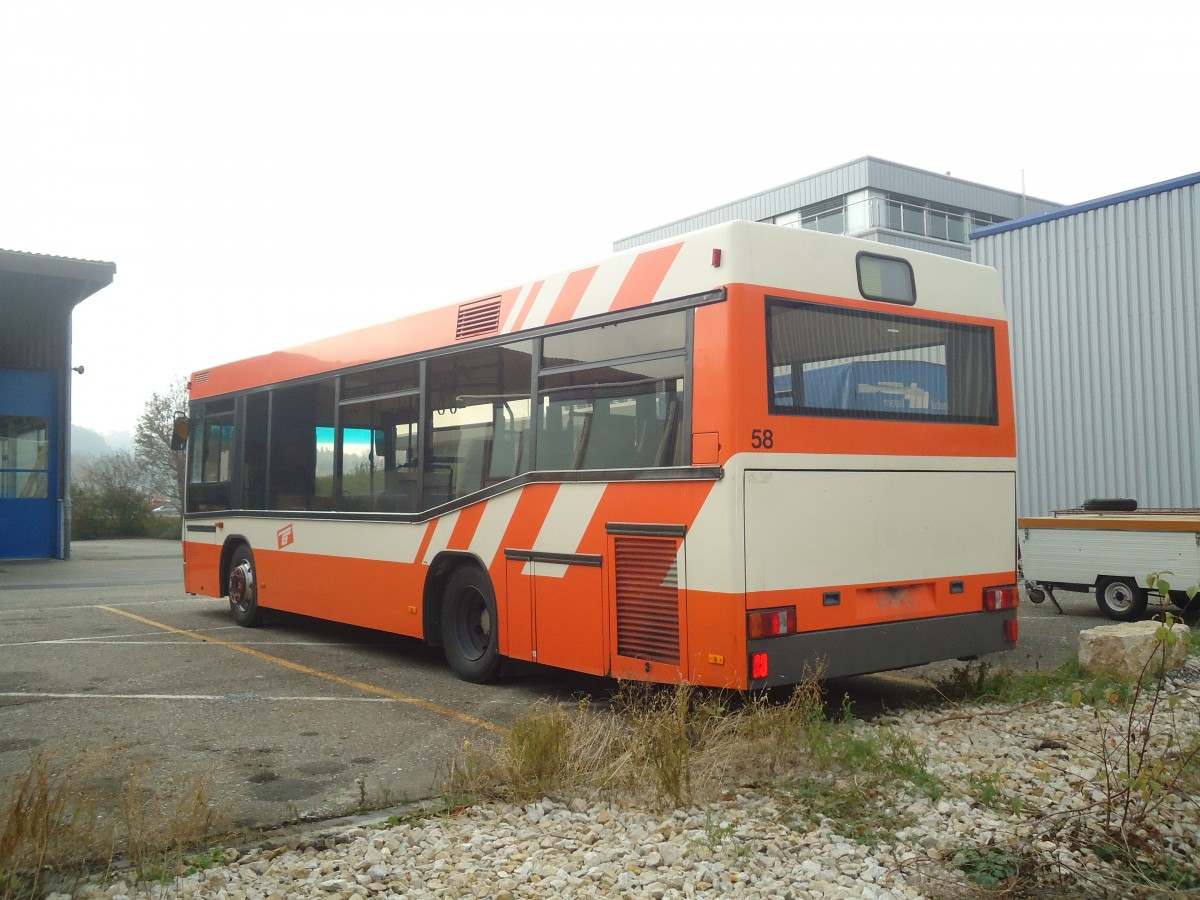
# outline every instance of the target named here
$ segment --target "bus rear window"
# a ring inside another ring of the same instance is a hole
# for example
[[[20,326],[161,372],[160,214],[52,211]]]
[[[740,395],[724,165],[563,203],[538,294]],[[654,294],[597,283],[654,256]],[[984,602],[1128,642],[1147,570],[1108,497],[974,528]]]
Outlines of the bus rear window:
[[[928,420],[975,424],[998,423],[993,329],[983,326],[941,322],[921,318],[844,309],[768,298],[767,318],[769,407],[772,414],[874,419]]]

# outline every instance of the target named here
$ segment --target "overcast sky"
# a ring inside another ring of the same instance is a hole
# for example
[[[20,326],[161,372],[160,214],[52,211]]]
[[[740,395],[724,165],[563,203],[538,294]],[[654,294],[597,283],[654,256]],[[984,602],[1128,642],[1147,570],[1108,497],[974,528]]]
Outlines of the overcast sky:
[[[100,432],[131,430],[148,396],[193,370],[495,291],[607,255],[619,238],[869,155],[1013,191],[1070,204],[1200,170],[1195,34],[1174,2],[1009,3],[605,0],[586,2],[177,2],[71,2],[0,0],[0,128],[0,248],[116,262],[115,282],[76,308],[74,361],[87,371],[74,379],[74,420]]]

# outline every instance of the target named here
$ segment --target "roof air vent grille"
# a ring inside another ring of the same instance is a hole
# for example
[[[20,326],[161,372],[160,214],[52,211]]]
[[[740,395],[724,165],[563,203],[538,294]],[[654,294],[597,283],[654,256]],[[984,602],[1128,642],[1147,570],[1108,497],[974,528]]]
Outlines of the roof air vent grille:
[[[459,307],[458,312],[456,332],[456,341],[480,337],[498,332],[501,303],[501,297],[497,296],[464,304]]]

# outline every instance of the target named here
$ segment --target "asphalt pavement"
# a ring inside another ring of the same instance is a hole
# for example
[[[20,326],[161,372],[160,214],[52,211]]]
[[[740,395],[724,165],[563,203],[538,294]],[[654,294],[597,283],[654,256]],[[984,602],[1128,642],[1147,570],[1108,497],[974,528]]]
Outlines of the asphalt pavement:
[[[455,679],[439,651],[407,638],[274,612],[263,629],[240,629],[229,620],[226,602],[184,593],[179,545],[172,541],[76,541],[71,560],[0,561],[0,778],[21,774],[38,753],[90,776],[116,802],[135,780],[138,792],[167,806],[202,788],[219,822],[228,827],[264,828],[299,820],[319,820],[369,807],[387,807],[440,795],[448,761],[464,744],[501,732],[539,701],[609,696],[614,682],[528,665],[500,684],[479,687]],[[993,665],[1047,670],[1075,652],[1079,629],[1106,623],[1088,595],[1060,594],[1061,615],[1051,603],[1021,605],[1019,649],[990,659]],[[839,681],[829,691],[838,698],[848,692],[862,711],[916,701],[925,677],[949,671],[954,662],[936,666]]]

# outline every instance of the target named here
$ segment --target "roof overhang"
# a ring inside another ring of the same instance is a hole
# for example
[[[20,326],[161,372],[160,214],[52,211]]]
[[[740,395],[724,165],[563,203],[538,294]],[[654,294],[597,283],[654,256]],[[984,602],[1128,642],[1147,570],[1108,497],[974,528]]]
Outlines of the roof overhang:
[[[112,282],[117,267],[113,262],[93,261],[0,249],[0,300],[51,303],[72,307]]]

